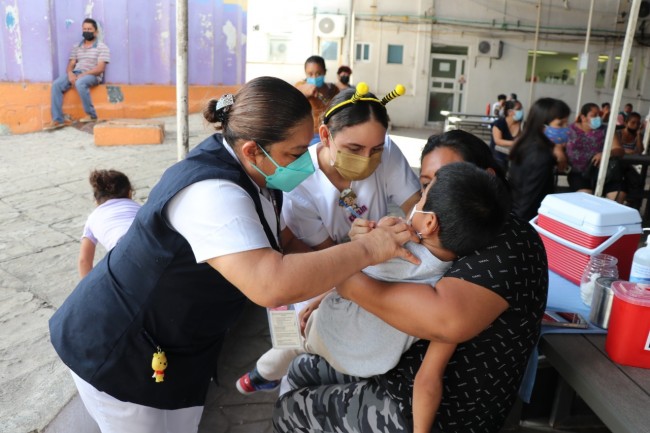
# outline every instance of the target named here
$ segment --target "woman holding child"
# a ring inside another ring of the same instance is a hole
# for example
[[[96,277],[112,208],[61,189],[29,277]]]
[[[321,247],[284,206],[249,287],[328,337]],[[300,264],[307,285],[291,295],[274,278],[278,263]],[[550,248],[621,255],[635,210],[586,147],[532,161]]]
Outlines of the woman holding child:
[[[276,431],[322,431],[357,432],[412,431],[415,412],[426,409],[413,407],[413,389],[416,382],[430,379],[418,376],[430,342],[458,344],[445,370],[443,396],[434,420],[434,432],[499,432],[515,400],[531,351],[537,342],[547,294],[548,272],[544,247],[539,237],[530,225],[511,216],[500,233],[483,248],[460,257],[435,286],[407,283],[381,283],[359,273],[336,287],[341,294],[405,333],[422,338],[404,354],[396,367],[385,374],[362,380],[331,374],[331,368],[319,356],[303,355],[295,360],[290,369],[289,379],[295,389],[282,396],[276,404],[274,423]],[[434,181],[439,167],[458,161],[470,162],[505,181],[487,146],[479,139],[462,131],[451,131],[440,136],[430,138],[423,152],[420,181],[424,189]],[[374,224],[357,219],[355,240],[375,231]]]

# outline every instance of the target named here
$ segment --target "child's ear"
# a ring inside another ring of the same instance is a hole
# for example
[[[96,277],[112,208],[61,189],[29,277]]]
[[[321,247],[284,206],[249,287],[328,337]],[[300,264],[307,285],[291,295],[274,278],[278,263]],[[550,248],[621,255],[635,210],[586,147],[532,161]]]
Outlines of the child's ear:
[[[438,231],[439,231],[439,221],[436,213],[429,214],[423,214],[424,223],[420,231],[423,236],[430,236]]]

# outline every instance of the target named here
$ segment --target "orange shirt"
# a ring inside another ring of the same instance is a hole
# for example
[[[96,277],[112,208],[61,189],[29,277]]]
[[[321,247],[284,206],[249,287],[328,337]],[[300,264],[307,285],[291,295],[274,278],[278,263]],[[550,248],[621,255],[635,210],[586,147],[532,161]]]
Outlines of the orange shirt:
[[[308,99],[312,108],[312,115],[314,123],[314,133],[317,133],[321,122],[321,117],[326,110],[332,98],[340,92],[337,86],[331,83],[325,83],[318,89],[318,93],[316,97],[309,97]],[[307,82],[303,80],[295,84],[296,87],[304,84]]]

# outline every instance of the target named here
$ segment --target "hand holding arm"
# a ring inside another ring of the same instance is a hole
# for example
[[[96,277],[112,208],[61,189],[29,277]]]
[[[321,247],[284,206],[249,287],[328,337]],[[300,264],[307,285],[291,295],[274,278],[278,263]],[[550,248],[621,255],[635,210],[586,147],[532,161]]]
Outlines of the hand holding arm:
[[[353,274],[370,265],[382,262],[394,257],[401,257],[414,263],[420,262],[413,254],[402,246],[411,236],[408,226],[402,222],[391,226],[378,228],[354,241],[313,252],[283,255],[269,248],[263,248],[212,258],[207,262],[254,302],[264,306],[275,307],[312,298],[329,290]]]

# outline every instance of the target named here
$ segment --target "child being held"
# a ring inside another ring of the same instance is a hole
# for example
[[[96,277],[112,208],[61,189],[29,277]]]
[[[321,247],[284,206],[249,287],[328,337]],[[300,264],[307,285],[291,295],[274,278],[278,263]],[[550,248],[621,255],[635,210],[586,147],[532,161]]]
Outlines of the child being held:
[[[446,165],[439,169],[434,180],[425,189],[422,198],[412,211],[408,220],[421,243],[408,242],[405,246],[422,261],[417,266],[400,258],[363,269],[364,273],[379,280],[422,283],[434,286],[451,265],[451,261],[483,247],[499,233],[506,220],[509,209],[509,196],[495,176],[465,161]],[[351,376],[366,377],[385,373],[397,364],[401,356],[417,339],[396,329],[353,302],[341,297],[335,289],[305,308],[301,321],[304,326],[304,350],[271,349],[258,360],[256,368],[239,379],[236,385],[240,392],[247,394],[259,390],[275,389],[294,357],[304,352],[320,355],[337,371]],[[429,431],[442,396],[442,382],[447,362],[454,352],[456,345],[430,341],[429,348],[415,379],[413,404],[415,431]],[[378,224],[390,224],[392,219],[382,219]]]
[[[81,242],[78,266],[80,277],[83,278],[92,270],[96,247],[98,242],[109,252],[127,231],[140,208],[139,204],[132,200],[133,189],[127,175],[115,170],[94,170],[89,177],[97,207],[88,217],[84,227]]]

